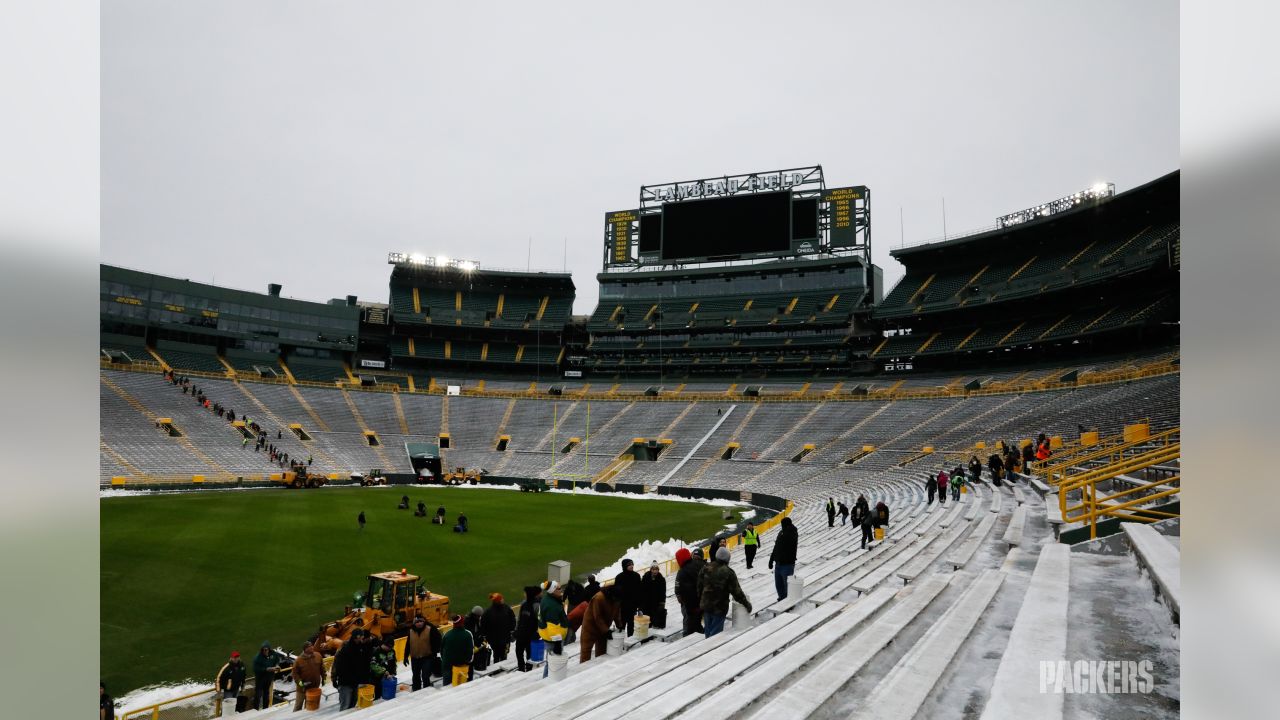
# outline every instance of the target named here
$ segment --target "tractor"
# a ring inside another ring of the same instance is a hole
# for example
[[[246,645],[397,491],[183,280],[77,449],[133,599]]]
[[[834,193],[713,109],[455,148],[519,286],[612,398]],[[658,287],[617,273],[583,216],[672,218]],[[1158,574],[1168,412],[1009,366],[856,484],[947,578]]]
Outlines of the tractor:
[[[353,605],[346,607],[342,618],[321,626],[320,633],[327,640],[321,644],[324,654],[333,654],[349,638],[352,631],[359,628],[375,636],[395,638],[406,635],[414,618],[420,614],[437,627],[446,628],[450,622],[449,597],[429,592],[420,582],[420,578],[403,570],[369,574],[367,592],[355,594]]]
[[[443,476],[442,484],[449,485],[456,485],[469,484],[474,485],[478,484],[480,477],[488,473],[484,470],[478,471],[468,470],[464,467],[457,467],[453,472],[447,473]]]

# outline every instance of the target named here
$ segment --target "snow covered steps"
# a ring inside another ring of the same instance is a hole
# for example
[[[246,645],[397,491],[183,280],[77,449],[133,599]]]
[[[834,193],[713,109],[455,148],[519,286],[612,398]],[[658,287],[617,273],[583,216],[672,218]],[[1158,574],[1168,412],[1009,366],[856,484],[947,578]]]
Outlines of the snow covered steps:
[[[902,589],[898,594],[898,601],[872,624],[857,635],[832,648],[822,662],[794,682],[751,717],[755,720],[803,718],[810,715],[829,699],[876,655],[886,646],[942,592],[954,575],[934,575],[924,581]],[[701,718],[691,711],[687,716],[691,718]]]
[[[1039,675],[1041,660],[1057,661],[1066,657],[1070,554],[1069,546],[1047,542],[1042,549],[1027,591],[1023,598],[1006,647],[1001,657],[989,698],[981,716],[982,720],[1000,720],[1004,718],[1034,718],[1048,720],[1062,720],[1064,708],[1064,694],[1042,692]]]
[[[946,563],[951,565],[954,570],[958,570],[966,565],[990,531],[999,517],[999,514],[988,514],[968,538],[961,543],[953,552],[946,557]],[[1000,497],[998,492],[995,497]]]
[[[1003,536],[1002,540],[1011,547],[1016,547],[1022,544],[1023,531],[1025,526],[1027,510],[1025,505],[1019,505],[1014,511],[1009,524]]]
[[[1180,624],[1180,552],[1170,541],[1148,525],[1137,523],[1127,522],[1121,524],[1121,529],[1127,537],[1140,564],[1146,567],[1150,574],[1156,587],[1158,594],[1164,598],[1176,624]]]
[[[1005,576],[999,570],[984,570],[970,585],[960,597],[898,662],[860,705],[859,711],[852,717],[867,720],[909,720],[915,717],[924,701],[935,688],[938,681],[989,605]]]

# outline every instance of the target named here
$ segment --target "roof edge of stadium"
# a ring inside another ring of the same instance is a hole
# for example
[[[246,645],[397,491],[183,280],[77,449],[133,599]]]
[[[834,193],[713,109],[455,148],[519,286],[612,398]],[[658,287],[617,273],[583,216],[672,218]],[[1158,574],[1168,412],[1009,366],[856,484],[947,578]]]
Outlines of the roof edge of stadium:
[[[910,246],[890,249],[890,255],[896,259],[906,256],[926,253],[944,248],[948,248],[989,238],[1010,235],[1026,230],[1031,230],[1075,216],[1089,210],[1108,205],[1156,187],[1180,175],[1180,169],[1175,169],[1148,182],[1102,200],[1059,213],[1010,227],[987,227],[937,241],[927,241]]]

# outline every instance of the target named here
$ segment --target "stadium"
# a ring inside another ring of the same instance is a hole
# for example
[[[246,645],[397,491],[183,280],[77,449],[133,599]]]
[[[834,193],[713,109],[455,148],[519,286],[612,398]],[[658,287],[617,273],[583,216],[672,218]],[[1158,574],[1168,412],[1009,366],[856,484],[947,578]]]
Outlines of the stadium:
[[[606,661],[580,662],[576,645],[543,659],[549,673],[517,671],[514,657],[490,664],[461,686],[399,691],[361,711],[372,719],[449,713],[482,718],[1177,717],[1179,705],[1179,172],[1122,190],[1104,183],[999,217],[985,230],[891,250],[906,274],[889,288],[871,254],[872,191],[809,166],[641,186],[635,208],[604,211],[601,272],[589,280],[564,272],[489,268],[446,246],[442,256],[390,251],[386,298],[339,297],[323,303],[219,286],[103,264],[100,273],[100,372],[103,672],[120,689],[197,678],[204,687],[125,710],[119,717],[208,717],[215,705],[214,678],[231,649],[255,649],[264,633],[287,659],[346,603],[372,572],[412,573],[461,614],[496,589],[509,599],[542,580],[578,581],[644,546],[666,579],[665,626],[614,634]],[[675,549],[701,550],[722,539],[750,608],[736,601],[724,633],[683,636]],[[800,538],[789,580],[758,560],[749,569],[741,539],[748,520],[761,529],[761,552],[771,552],[786,518]],[[859,495],[889,508],[868,544],[827,503],[854,506]],[[401,497],[469,515],[466,536],[392,507]],[[261,717],[293,712],[297,687],[282,674]],[[251,608],[224,612],[195,598],[225,592],[259,599]],[[576,286],[596,282],[600,301],[589,315],[573,315]],[[147,633],[196,635],[156,657]],[[1058,660],[1117,657],[1140,663],[1080,668]],[[338,714],[338,690],[323,685],[317,715]],[[197,615],[180,631],[162,617]],[[388,638],[404,637],[400,619],[382,628]],[[938,474],[959,477],[934,497]],[[145,549],[163,532],[168,552]]]

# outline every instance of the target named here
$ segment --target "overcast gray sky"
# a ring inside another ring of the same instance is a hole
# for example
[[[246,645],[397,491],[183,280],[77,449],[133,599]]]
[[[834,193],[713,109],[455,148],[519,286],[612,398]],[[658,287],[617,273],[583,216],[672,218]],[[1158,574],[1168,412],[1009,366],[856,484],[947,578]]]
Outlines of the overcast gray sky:
[[[394,0],[112,0],[102,6],[102,261],[252,291],[280,281],[287,296],[318,300],[350,294],[386,302],[389,250],[474,259],[487,266],[524,268],[531,238],[534,269],[561,269],[565,243],[579,296],[574,311],[587,314],[596,304],[605,211],[634,207],[641,184],[822,164],[829,186],[865,184],[872,190],[872,252],[892,284],[902,272],[887,252],[900,243],[899,207],[907,245],[942,235],[944,196],[949,234],[991,224],[996,216],[1110,180],[1122,191],[1178,168],[1178,3],[1172,0],[1044,2],[719,2],[429,3]]]

